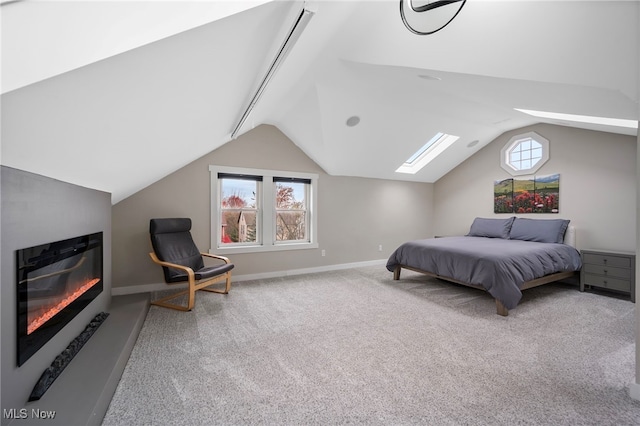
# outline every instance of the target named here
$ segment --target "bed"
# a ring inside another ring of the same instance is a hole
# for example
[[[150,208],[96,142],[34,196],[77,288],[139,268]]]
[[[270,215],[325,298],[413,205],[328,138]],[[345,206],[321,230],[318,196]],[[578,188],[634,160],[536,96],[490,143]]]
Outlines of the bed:
[[[394,274],[394,280],[399,280],[402,268],[415,271],[444,280],[487,291],[495,298],[498,315],[507,316],[509,310],[517,306],[522,296],[522,290],[572,277],[581,269],[581,257],[575,246],[575,229],[569,226],[569,220],[561,219],[544,220],[511,217],[507,219],[496,219],[476,218],[466,236],[444,237],[410,241],[399,246],[388,259],[386,268]]]

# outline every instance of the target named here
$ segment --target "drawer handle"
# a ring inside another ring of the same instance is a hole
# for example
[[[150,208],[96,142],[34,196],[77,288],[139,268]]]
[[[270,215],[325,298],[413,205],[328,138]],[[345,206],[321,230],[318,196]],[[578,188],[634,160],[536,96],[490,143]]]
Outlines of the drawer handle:
[[[603,283],[605,286],[609,283],[608,282],[607,280],[604,280]]]
[[[603,270],[605,275],[609,272],[607,271],[609,270],[605,269]]]
[[[606,265],[607,263],[607,259],[605,259],[607,258],[603,259],[604,264]]]

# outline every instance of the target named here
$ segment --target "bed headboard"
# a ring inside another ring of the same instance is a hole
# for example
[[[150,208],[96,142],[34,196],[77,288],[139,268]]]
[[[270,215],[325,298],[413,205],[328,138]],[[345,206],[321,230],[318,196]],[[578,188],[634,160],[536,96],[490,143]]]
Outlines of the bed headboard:
[[[575,227],[571,225],[569,225],[566,230],[564,237],[564,243],[573,247],[576,248],[576,234]]]

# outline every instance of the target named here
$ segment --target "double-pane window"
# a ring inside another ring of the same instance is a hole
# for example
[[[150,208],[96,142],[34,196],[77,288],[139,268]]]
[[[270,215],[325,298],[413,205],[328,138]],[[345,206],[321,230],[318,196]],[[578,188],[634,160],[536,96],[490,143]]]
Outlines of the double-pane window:
[[[318,176],[314,174],[237,168],[210,165],[212,196],[212,216],[211,220],[212,236],[212,253],[222,250],[233,253],[311,248],[317,248],[316,233],[317,218],[315,214],[317,194],[316,188]]]

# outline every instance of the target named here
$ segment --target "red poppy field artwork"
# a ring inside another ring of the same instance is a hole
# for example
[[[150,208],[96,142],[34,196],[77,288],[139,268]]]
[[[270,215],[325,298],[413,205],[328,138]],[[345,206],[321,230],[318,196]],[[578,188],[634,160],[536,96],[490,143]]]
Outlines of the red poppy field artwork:
[[[559,174],[544,176],[538,176],[528,179],[518,179],[510,178],[494,182],[494,213],[559,213]]]

